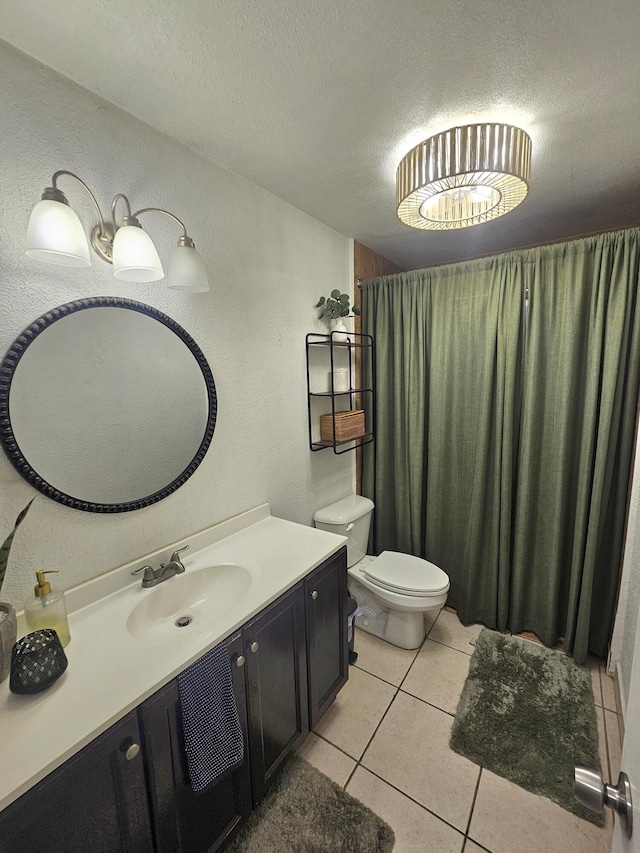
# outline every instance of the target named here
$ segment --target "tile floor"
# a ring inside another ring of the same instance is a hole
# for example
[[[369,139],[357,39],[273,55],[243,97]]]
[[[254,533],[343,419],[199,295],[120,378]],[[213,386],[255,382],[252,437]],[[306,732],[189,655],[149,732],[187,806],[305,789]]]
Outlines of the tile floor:
[[[578,818],[546,799],[532,794],[478,766],[450,750],[448,744],[451,725],[480,626],[463,627],[453,612],[442,610],[421,650],[409,651],[393,647],[359,630],[356,635],[357,664],[351,667],[349,681],[299,751],[302,756],[389,822],[396,835],[395,853],[599,853],[610,853],[613,821],[610,812],[604,830]],[[621,752],[613,682],[595,660],[590,663],[598,721],[603,774],[617,780]]]

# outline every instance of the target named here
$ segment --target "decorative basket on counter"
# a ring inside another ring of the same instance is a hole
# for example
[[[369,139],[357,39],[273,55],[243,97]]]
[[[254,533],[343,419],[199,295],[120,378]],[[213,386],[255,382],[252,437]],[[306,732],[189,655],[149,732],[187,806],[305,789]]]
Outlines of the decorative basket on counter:
[[[11,664],[10,681],[10,691],[17,694],[33,694],[41,692],[51,686],[67,669],[68,662],[57,633],[54,629],[41,629],[28,634],[17,641],[13,647]]]
[[[365,415],[364,410],[349,410],[351,411],[336,412],[335,416],[331,414],[324,415],[320,417],[320,426],[321,440],[324,442],[345,442],[365,435]],[[335,425],[335,439],[334,436],[334,423]]]

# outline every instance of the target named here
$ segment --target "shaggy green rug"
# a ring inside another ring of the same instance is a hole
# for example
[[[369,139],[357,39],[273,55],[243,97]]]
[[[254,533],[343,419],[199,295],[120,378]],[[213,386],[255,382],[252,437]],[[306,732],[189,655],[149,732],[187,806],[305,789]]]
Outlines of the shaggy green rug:
[[[603,817],[587,810],[576,801],[573,791],[574,765],[579,764],[600,769],[597,725],[590,673],[567,656],[530,641],[484,629],[479,636],[456,713],[450,743],[452,749],[474,762],[530,791],[547,797],[569,811],[600,826],[604,823]]]
[[[393,831],[381,818],[304,760],[293,755],[263,800],[226,851],[228,853],[318,853],[391,853],[395,842]]]

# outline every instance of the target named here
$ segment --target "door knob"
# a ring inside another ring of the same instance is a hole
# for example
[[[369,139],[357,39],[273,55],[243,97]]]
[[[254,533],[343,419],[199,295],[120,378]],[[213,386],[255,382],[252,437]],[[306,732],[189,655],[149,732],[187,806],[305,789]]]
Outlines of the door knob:
[[[250,651],[255,654],[258,650],[259,649],[259,645],[257,641],[255,641],[251,643],[250,647]]]
[[[612,808],[618,815],[622,829],[629,838],[632,834],[633,826],[632,818],[633,812],[632,805],[631,786],[627,774],[621,771],[616,787],[604,782],[602,775],[596,771],[582,766],[576,766],[574,773],[574,792],[577,800],[589,809],[598,813],[602,813],[605,806]]]
[[[312,599],[315,600],[318,598],[318,591],[316,590],[314,590],[311,594]]]
[[[238,655],[235,660],[236,664],[237,667],[240,668],[244,666],[245,662],[245,657],[242,655]]]

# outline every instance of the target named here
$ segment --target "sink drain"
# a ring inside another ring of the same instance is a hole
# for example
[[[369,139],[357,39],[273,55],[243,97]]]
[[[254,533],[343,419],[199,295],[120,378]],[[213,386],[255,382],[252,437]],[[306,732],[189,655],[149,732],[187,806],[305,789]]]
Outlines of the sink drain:
[[[192,620],[192,616],[181,616],[176,620],[175,625],[180,628],[185,627],[191,624]]]

